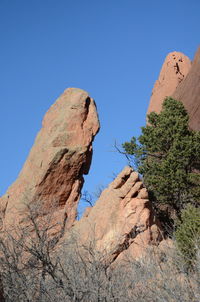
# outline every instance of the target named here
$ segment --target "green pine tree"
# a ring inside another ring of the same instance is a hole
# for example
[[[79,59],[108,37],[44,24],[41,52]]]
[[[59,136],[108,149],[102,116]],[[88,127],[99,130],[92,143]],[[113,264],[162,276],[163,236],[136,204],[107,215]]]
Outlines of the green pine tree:
[[[153,112],[148,115],[148,121],[146,126],[141,128],[143,132],[137,140],[134,136],[130,142],[126,142],[122,145],[127,155],[134,158],[137,165],[138,172],[142,174],[144,182],[150,194],[153,203],[158,212],[162,205],[169,206],[170,210],[169,217],[174,215],[180,217],[180,213],[185,204],[190,203],[197,205],[200,198],[200,135],[200,131],[193,131],[189,129],[189,117],[182,103],[169,97],[164,100],[160,114]]]

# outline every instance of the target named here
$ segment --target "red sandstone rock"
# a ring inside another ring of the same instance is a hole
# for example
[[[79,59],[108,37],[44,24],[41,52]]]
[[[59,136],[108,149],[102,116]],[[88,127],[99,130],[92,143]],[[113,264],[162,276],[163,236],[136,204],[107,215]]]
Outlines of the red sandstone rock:
[[[159,113],[161,109],[163,100],[167,96],[171,96],[175,99],[182,101],[189,115],[189,124],[192,130],[200,130],[200,76],[200,48],[199,48],[192,63],[190,61],[184,54],[176,52],[170,53],[166,58],[161,70],[159,77],[154,86],[147,114],[153,111]]]
[[[70,227],[74,222],[76,218],[77,205],[80,197],[80,192],[84,181],[83,174],[88,174],[92,156],[92,142],[99,129],[99,123],[95,103],[84,90],[73,88],[65,90],[65,91],[50,108],[44,117],[42,129],[38,134],[34,144],[22,170],[18,178],[8,190],[6,194],[0,199],[0,208],[2,219],[1,224],[8,225],[13,225],[18,219],[20,222],[20,213],[24,214],[26,204],[30,204],[39,200],[44,209],[48,209],[53,201],[56,205],[54,213],[54,220],[62,225],[66,222],[66,227]]]
[[[191,67],[191,62],[189,58],[183,54],[179,52],[173,52],[169,54],[168,54],[165,60],[163,65],[158,79],[155,83],[150,101],[150,102],[147,113],[148,114],[153,111],[159,113],[162,107],[162,103],[166,96],[172,96],[174,92],[177,87],[186,77]]]
[[[134,172],[131,167],[126,167],[101,195],[93,208],[79,221],[73,227],[70,232],[76,235],[80,244],[89,246],[90,244],[95,245],[95,249],[103,254],[106,254],[107,260],[112,263],[117,258],[122,259],[125,254],[128,250],[134,258],[139,257],[148,245],[157,243],[161,239],[158,221],[156,220],[148,198],[148,194],[139,177],[138,173]]]
[[[194,130],[200,130],[200,47],[196,53],[194,60],[190,69],[189,72],[185,78],[178,86],[172,95],[172,97],[183,102],[184,105],[189,114],[190,120],[189,119],[190,127]]]

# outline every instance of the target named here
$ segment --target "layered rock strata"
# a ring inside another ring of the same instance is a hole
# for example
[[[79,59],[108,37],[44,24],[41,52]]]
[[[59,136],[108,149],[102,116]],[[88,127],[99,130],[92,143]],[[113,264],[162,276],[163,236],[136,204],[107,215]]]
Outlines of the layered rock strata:
[[[94,100],[89,97],[88,93],[80,89],[70,88],[65,91],[50,108],[43,119],[42,128],[38,134],[29,155],[19,176],[6,193],[0,200],[1,226],[15,225],[17,221],[20,222],[26,210],[27,205],[38,202],[42,205],[42,208],[47,210],[54,205],[54,211],[53,216],[54,222],[59,224],[60,226],[68,228],[72,226],[76,218],[77,212],[77,206],[80,196],[81,189],[84,181],[83,175],[88,173],[92,157],[92,142],[99,129],[99,121]]]

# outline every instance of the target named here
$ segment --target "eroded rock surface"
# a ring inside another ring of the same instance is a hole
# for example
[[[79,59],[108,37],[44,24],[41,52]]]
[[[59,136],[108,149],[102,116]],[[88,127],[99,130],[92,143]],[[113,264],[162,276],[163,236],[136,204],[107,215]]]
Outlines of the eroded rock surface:
[[[71,227],[76,218],[77,205],[80,197],[80,192],[84,181],[83,175],[88,173],[92,157],[92,142],[99,129],[99,122],[94,101],[89,97],[88,93],[80,89],[70,88],[65,91],[50,108],[43,119],[42,128],[38,134],[29,155],[19,176],[4,196],[0,199],[1,221],[1,225],[11,225],[20,220],[20,216],[25,212],[26,205],[38,201],[48,210],[49,205],[55,203],[54,220],[62,225],[66,222],[66,227]]]
[[[183,54],[179,52],[173,52],[168,54],[161,69],[159,77],[154,86],[147,113],[148,114],[153,111],[159,113],[162,107],[162,103],[166,96],[172,96],[175,91],[177,87],[186,77],[191,67],[191,62],[189,58]]]
[[[95,246],[95,250],[99,251],[103,254],[107,255],[108,260],[110,264],[116,259],[122,259],[129,251],[134,258],[141,256],[142,252],[145,251],[145,247],[151,244],[156,244],[161,240],[161,235],[158,221],[157,221],[150,204],[147,191],[139,177],[138,173],[134,172],[131,167],[126,167],[118,176],[102,193],[99,199],[91,210],[86,212],[82,219],[71,229],[71,233],[75,235],[80,245],[90,245]]]

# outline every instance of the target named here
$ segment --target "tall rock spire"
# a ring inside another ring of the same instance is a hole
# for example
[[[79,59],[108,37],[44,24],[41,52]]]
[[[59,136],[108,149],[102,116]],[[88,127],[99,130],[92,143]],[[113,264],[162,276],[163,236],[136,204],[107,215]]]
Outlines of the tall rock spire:
[[[92,142],[99,129],[99,122],[95,104],[93,100],[89,97],[88,93],[80,89],[70,88],[65,91],[50,108],[43,119],[43,126],[37,136],[34,144],[19,176],[6,193],[0,200],[1,224],[5,226],[15,224],[18,220],[20,223],[20,213],[24,213],[26,206],[36,202],[41,203],[43,209],[48,209],[52,203],[55,203],[54,222],[59,223],[61,226],[66,221],[66,227],[70,227],[74,222],[76,218],[77,205],[79,200],[82,186],[84,181],[83,175],[88,173],[92,157]]]

